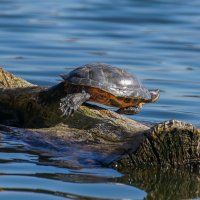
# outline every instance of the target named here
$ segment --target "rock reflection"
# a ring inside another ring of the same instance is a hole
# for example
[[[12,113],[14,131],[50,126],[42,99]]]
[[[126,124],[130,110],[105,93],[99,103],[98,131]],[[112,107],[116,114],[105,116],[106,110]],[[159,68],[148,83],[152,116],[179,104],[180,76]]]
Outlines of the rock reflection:
[[[189,171],[176,170],[148,169],[136,169],[131,171],[124,171],[125,175],[124,177],[120,178],[120,179],[123,183],[125,182],[141,189],[147,192],[148,194],[146,198],[146,199],[150,200],[159,199],[159,200],[164,199],[169,199],[167,200],[176,199],[184,199],[199,198],[200,196],[200,173],[197,174],[188,172]]]

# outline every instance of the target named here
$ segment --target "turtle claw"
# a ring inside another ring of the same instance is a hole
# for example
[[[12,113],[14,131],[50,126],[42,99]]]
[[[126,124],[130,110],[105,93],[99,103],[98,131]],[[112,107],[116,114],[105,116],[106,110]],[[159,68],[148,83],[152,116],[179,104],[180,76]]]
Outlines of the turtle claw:
[[[141,108],[140,106],[137,106],[133,107],[124,107],[117,110],[116,112],[120,114],[132,115],[137,114],[140,112]]]
[[[69,117],[81,106],[84,102],[90,98],[90,95],[84,91],[81,93],[77,93],[69,94],[65,97],[61,99],[60,104],[60,110],[62,111],[62,115],[60,116],[64,117],[64,116],[68,118]]]
[[[74,114],[74,108],[70,106],[69,102],[68,104],[66,104],[63,102],[64,103],[60,103],[60,110],[62,111],[62,115],[60,116],[64,117],[64,116],[68,118],[73,112]]]

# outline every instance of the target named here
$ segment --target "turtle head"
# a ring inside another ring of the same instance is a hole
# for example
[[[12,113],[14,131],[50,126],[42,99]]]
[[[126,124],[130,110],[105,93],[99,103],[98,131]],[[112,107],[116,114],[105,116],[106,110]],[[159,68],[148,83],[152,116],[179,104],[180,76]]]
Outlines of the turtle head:
[[[153,89],[155,90],[149,90],[150,94],[151,94],[151,98],[150,102],[154,102],[158,100],[160,95],[160,91],[157,89]]]

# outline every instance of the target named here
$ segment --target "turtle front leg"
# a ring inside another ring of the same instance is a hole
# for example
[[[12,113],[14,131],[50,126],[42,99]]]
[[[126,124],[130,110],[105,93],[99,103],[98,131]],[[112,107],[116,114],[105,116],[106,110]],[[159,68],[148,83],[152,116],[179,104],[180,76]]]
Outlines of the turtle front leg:
[[[136,114],[140,112],[141,108],[140,106],[137,106],[133,107],[124,107],[117,110],[116,112],[120,114],[132,115]]]
[[[64,116],[68,117],[72,114],[86,101],[90,98],[90,94],[89,94],[84,91],[81,93],[75,93],[69,94],[65,97],[60,100],[60,110],[61,110],[63,114],[61,115]]]

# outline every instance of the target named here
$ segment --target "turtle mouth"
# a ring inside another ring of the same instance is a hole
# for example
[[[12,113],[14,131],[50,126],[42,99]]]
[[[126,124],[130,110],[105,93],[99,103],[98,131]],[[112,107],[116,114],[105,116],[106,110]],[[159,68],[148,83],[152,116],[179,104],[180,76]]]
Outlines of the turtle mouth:
[[[151,95],[151,102],[154,102],[158,100],[160,96],[160,91],[157,89],[153,90],[149,90],[149,91]]]

